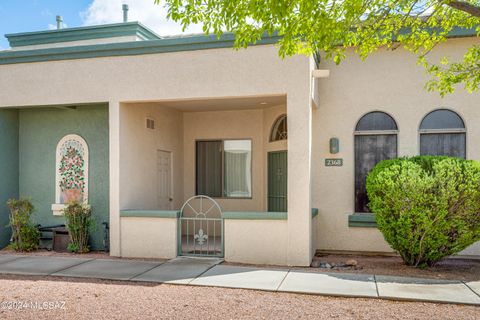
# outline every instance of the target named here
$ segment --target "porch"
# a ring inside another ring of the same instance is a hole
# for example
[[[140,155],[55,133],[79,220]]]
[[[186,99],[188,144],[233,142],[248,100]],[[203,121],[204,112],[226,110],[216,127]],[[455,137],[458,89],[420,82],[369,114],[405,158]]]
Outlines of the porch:
[[[224,257],[227,261],[284,265],[289,264],[288,259],[289,242],[288,207],[291,200],[288,194],[287,133],[287,98],[283,94],[270,96],[204,99],[198,100],[155,101],[122,103],[120,107],[120,155],[120,256],[127,257],[171,258],[179,255]],[[189,199],[198,195],[208,195],[210,203],[188,203]]]

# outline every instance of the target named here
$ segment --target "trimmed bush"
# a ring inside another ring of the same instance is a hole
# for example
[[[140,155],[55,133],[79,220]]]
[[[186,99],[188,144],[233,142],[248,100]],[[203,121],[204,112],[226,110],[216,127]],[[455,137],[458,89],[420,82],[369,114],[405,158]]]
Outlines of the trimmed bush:
[[[69,203],[63,211],[63,213],[66,219],[66,223],[70,238],[70,242],[68,246],[68,250],[72,252],[79,253],[85,253],[89,252],[88,240],[89,240],[90,229],[94,226],[94,221],[92,217],[92,211],[90,206],[75,201]]]
[[[379,229],[390,246],[400,254],[403,260],[407,265],[423,267],[430,266],[445,257],[459,252],[480,239],[480,162],[449,157],[431,156],[420,156],[418,157],[385,160],[376,165],[367,177],[367,191],[370,201],[369,206],[374,214]]]
[[[7,204],[10,211],[9,220],[9,225],[12,231],[12,241],[10,245],[15,251],[32,251],[38,249],[40,233],[36,227],[31,221],[31,217],[34,211],[34,208],[31,202],[27,199],[8,199]]]

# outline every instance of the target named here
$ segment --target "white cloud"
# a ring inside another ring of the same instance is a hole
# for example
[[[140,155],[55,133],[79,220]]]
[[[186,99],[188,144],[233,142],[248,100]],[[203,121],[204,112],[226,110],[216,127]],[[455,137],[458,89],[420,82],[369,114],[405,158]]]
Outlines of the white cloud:
[[[173,35],[183,33],[180,24],[173,21],[167,20],[166,15],[167,13],[162,1],[159,5],[154,4],[154,0],[93,0],[88,9],[80,14],[84,25],[94,25],[123,22],[122,4],[129,4],[129,21],[138,21],[140,22],[160,35]],[[184,33],[201,33],[202,29],[201,25],[192,25]]]

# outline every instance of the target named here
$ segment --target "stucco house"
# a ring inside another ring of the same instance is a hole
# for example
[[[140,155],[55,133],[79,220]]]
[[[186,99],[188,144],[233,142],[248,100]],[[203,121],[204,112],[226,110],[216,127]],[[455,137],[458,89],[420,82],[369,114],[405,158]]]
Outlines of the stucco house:
[[[213,255],[234,262],[308,266],[316,250],[351,252],[391,252],[366,207],[365,176],[376,162],[391,157],[424,154],[444,154],[480,160],[480,96],[460,90],[444,98],[424,90],[426,76],[411,54],[403,50],[379,51],[363,62],[350,50],[346,61],[339,66],[323,61],[318,71],[312,58],[302,56],[279,59],[275,45],[277,37],[266,37],[248,49],[232,50],[233,35],[220,37],[199,35],[172,37],[160,37],[137,21],[114,24],[13,34],[6,35],[12,48],[0,53],[0,246],[9,242],[7,198],[29,196],[36,208],[35,220],[44,226],[64,223],[61,211],[68,199],[77,198],[92,206],[97,227],[91,239],[92,249],[103,249],[103,222],[108,223],[111,256],[172,258],[181,255]],[[431,53],[432,57],[460,57],[465,49],[480,42],[474,31],[458,29]],[[480,255],[480,245],[476,244],[461,254]]]

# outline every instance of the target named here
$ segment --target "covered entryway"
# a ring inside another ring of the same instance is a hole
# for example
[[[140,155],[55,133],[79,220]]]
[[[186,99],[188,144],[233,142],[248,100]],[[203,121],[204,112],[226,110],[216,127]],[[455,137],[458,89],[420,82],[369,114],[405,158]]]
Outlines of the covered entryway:
[[[287,151],[268,152],[268,212],[287,212],[287,179],[288,175],[287,156]]]
[[[182,207],[179,218],[179,238],[178,251],[180,256],[197,256],[220,257],[224,257],[224,226],[221,209],[217,202],[208,196],[199,195],[189,198]]]

